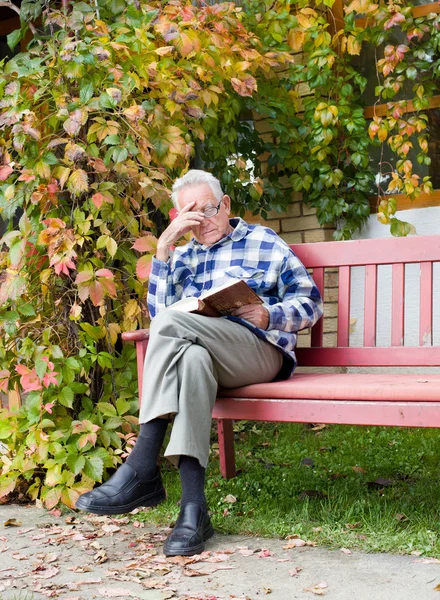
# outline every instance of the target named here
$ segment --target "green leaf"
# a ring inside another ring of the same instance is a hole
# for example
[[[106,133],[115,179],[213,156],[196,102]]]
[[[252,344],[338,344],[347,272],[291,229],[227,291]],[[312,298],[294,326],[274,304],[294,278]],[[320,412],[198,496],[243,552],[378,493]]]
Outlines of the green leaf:
[[[0,440],[9,438],[11,435],[11,425],[8,421],[4,420],[0,421]]]
[[[103,461],[100,457],[96,456],[89,456],[86,460],[83,471],[85,475],[93,480],[98,482],[102,481],[102,477],[104,465]]]
[[[24,33],[24,32],[21,28],[16,30],[15,30],[7,35],[7,43],[11,50],[13,51],[16,45],[20,42],[23,37]]]
[[[24,316],[35,316],[36,314],[34,309],[32,305],[27,303],[20,305],[17,306],[19,312]]]
[[[85,84],[80,88],[80,101],[84,104],[88,103],[91,98],[92,98],[94,91],[93,83],[89,82]]]
[[[82,455],[69,455],[66,460],[66,464],[72,472],[76,475],[83,471],[86,461],[85,457]]]
[[[48,365],[48,363],[40,358],[36,360],[35,365],[35,369],[37,374],[40,379],[42,379],[46,373]]]
[[[104,402],[101,402],[97,403],[97,408],[101,411],[103,415],[111,417],[112,416],[116,416],[116,410],[114,406],[112,404]]]
[[[61,404],[69,408],[71,408],[73,404],[74,394],[71,388],[66,386],[64,386],[58,395],[58,399]]]

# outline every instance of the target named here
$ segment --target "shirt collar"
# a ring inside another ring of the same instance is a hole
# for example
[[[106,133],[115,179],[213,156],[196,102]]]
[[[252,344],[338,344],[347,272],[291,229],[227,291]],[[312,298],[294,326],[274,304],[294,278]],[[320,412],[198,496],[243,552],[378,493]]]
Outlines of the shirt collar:
[[[248,224],[244,220],[238,217],[228,220],[233,229],[229,234],[217,242],[211,245],[204,245],[197,242],[194,238],[191,240],[194,246],[204,249],[210,248],[215,246],[222,245],[230,239],[233,241],[238,241],[244,238],[248,231]]]

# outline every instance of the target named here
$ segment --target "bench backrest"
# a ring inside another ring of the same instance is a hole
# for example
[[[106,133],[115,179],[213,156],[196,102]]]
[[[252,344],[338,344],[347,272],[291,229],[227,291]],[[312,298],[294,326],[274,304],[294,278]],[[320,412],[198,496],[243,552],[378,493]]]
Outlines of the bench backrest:
[[[292,249],[308,269],[313,269],[313,278],[324,296],[324,274],[326,268],[338,268],[338,293],[337,348],[323,348],[323,338],[324,324],[322,319],[313,327],[311,335],[311,348],[297,348],[298,363],[304,366],[440,366],[440,345],[433,346],[433,263],[440,262],[440,235],[337,242],[314,243],[291,245]],[[419,324],[419,346],[404,346],[405,265],[420,264],[420,309],[418,315],[414,314]],[[378,265],[392,265],[392,288],[391,347],[376,346],[377,324]],[[365,266],[364,289],[364,314],[363,347],[350,347],[350,305],[351,267]]]

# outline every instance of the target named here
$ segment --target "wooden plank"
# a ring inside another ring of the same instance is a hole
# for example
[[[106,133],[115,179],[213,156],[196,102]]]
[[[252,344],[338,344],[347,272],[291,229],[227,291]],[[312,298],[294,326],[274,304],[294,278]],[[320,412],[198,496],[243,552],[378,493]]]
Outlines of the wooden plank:
[[[139,409],[142,403],[142,398],[143,378],[145,357],[147,349],[148,343],[148,339],[144,339],[136,342],[136,351],[137,365],[138,383]]]
[[[367,265],[365,268],[364,291],[364,346],[376,346],[377,305],[377,265]]]
[[[350,310],[350,267],[343,266],[339,270],[339,280],[338,297],[338,317],[337,340],[337,345],[340,347],[349,345],[349,332]]]
[[[361,240],[329,242],[322,242],[290,245],[292,249],[307,268],[347,266],[362,266],[373,264],[413,263],[431,261],[440,261],[440,235],[430,235],[428,236],[413,236],[405,238],[394,238]]]
[[[422,347],[418,346],[391,347],[386,347],[382,348],[378,347],[322,348],[298,348],[296,351],[299,366],[315,366],[319,367],[326,366],[380,366],[378,367],[389,366],[440,366],[440,346],[432,347],[426,346]]]
[[[440,5],[435,2],[428,2],[421,5],[415,6],[412,9],[414,19],[415,18],[425,16],[431,13],[435,13],[436,14],[440,12]],[[368,25],[369,21],[368,17],[360,17],[355,20],[356,27],[364,28]]]
[[[423,208],[435,206],[440,206],[440,190],[434,190],[429,194],[422,192],[417,198],[416,200],[412,200],[403,194],[393,194],[393,197],[396,201],[397,210],[407,210],[417,208]],[[369,198],[371,210],[374,213],[378,212],[378,199],[376,195]]]
[[[219,419],[218,424],[219,459],[221,475],[227,479],[234,477],[236,474],[234,445],[233,428],[233,421],[229,419]]]
[[[323,343],[324,319],[324,315],[311,330],[311,347],[322,347]],[[317,268],[313,270],[313,277],[314,281],[321,293],[322,298],[324,301],[324,273],[325,273],[323,268]]]
[[[274,400],[221,398],[216,401],[212,417],[219,419],[225,418],[265,421],[340,424],[353,425],[421,427],[440,427],[440,402],[387,402],[355,401],[287,400]]]
[[[9,391],[8,396],[8,409],[11,411],[18,411],[22,404],[21,400],[21,396],[17,385],[14,390]]]
[[[432,346],[432,326],[433,304],[433,283],[432,278],[433,270],[431,262],[424,262],[420,264],[420,313],[419,342],[420,346]]]
[[[404,288],[404,273],[405,275],[404,265],[401,263],[392,265],[392,295],[391,318],[391,346],[403,346],[404,340]]]
[[[387,104],[375,104],[375,105],[366,107],[364,110],[364,117],[367,119],[372,119],[375,115],[380,117],[386,115],[389,111]],[[411,100],[408,100],[401,104],[403,114],[417,112],[416,108]],[[440,96],[436,95],[429,99],[429,107],[424,110],[434,109],[440,107]]]

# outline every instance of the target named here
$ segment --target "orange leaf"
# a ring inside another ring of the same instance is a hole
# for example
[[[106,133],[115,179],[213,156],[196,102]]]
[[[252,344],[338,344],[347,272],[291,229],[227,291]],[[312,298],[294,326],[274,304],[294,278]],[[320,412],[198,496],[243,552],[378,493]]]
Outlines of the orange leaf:
[[[102,286],[98,281],[93,281],[95,282],[90,283],[89,290],[90,297],[94,306],[98,306],[102,301],[104,297],[104,290]]]
[[[4,181],[13,173],[13,169],[8,165],[2,165],[4,166],[0,166],[0,181]]]
[[[137,239],[133,245],[132,248],[140,252],[149,252],[156,249],[157,245],[157,238],[152,235],[148,235]]]
[[[145,255],[140,258],[137,263],[136,268],[136,273],[139,280],[143,281],[147,280],[150,274],[151,268],[151,263],[152,259],[151,255]]]

